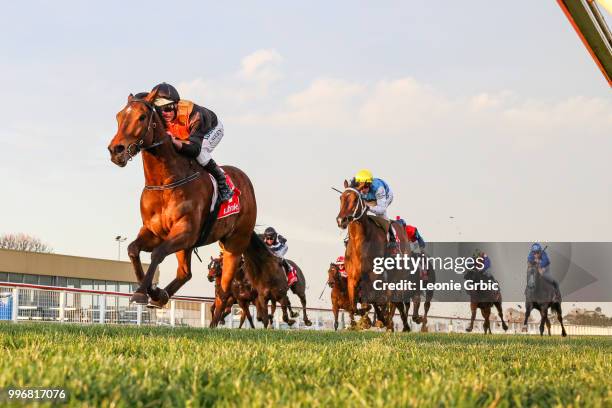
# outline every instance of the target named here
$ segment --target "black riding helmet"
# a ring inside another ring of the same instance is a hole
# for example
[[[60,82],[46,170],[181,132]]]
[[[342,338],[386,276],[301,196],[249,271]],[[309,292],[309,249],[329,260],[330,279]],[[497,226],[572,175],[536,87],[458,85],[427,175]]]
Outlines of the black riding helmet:
[[[269,238],[275,241],[276,241],[277,235],[277,233],[274,228],[270,227],[268,227],[264,232],[264,239],[268,239]]]
[[[177,104],[180,100],[180,96],[178,92],[175,87],[164,82],[157,85],[153,88],[151,92],[157,91],[157,97],[154,103],[157,106],[163,106],[172,103]]]

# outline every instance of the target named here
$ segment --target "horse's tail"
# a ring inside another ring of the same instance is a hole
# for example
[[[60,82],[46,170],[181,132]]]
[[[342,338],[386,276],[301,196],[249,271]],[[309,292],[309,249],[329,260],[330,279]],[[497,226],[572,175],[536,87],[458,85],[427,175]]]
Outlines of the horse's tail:
[[[265,266],[269,260],[273,257],[266,245],[256,233],[252,231],[249,244],[244,254],[246,263],[247,263],[249,269],[253,274],[258,276],[262,274]]]

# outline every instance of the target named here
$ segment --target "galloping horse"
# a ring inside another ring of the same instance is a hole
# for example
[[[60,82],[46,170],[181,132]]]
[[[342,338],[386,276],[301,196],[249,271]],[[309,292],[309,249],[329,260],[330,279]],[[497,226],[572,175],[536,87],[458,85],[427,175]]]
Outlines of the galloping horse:
[[[332,311],[334,316],[334,329],[338,330],[338,318],[339,310],[342,309],[346,310],[349,314],[351,326],[355,325],[354,318],[354,312],[349,300],[347,288],[347,279],[341,275],[338,266],[334,263],[330,263],[328,271],[328,277],[327,284],[332,289],[331,294]],[[357,309],[356,313],[361,316],[365,316],[367,325],[370,327],[371,323],[367,314],[371,307],[369,304],[362,304],[361,308]]]
[[[123,168],[136,155],[141,151],[145,178],[145,186],[141,195],[140,206],[143,225],[136,238],[128,247],[128,253],[140,285],[130,300],[139,304],[147,304],[150,296],[152,306],[161,307],[191,278],[191,257],[194,247],[219,241],[224,250],[223,267],[221,283],[222,297],[218,300],[214,320],[221,316],[232,280],[244,253],[252,242],[251,237],[254,229],[257,211],[255,196],[252,184],[247,175],[238,168],[225,165],[224,169],[240,192],[240,212],[216,221],[211,229],[202,234],[205,225],[214,219],[213,184],[210,178],[198,163],[179,154],[174,148],[170,137],[166,132],[164,123],[153,104],[157,94],[156,90],[141,99],[129,95],[126,106],[117,114],[118,130],[108,147],[112,162]],[[151,287],[156,268],[171,253],[176,253],[178,264],[176,278],[163,289]],[[146,274],[143,270],[139,255],[141,251],[151,252],[151,262]]]
[[[560,293],[556,293],[554,287],[541,276],[536,265],[529,264],[527,274],[527,285],[525,289],[525,295],[526,299],[525,304],[525,314],[524,327],[525,329],[532,309],[537,309],[540,313],[541,317],[540,328],[540,334],[543,335],[545,325],[547,326],[549,336],[551,335],[550,328],[550,321],[548,315],[549,308],[556,313],[557,317],[562,329],[562,335],[564,338],[567,334],[563,322],[561,306],[562,299]]]
[[[345,179],[344,184],[345,191],[340,195],[340,210],[336,219],[338,226],[342,229],[348,229],[349,240],[347,245],[345,257],[345,267],[348,275],[347,282],[347,288],[350,306],[355,314],[358,293],[373,293],[372,287],[368,287],[375,277],[372,272],[375,258],[389,255],[387,248],[387,232],[377,226],[373,220],[366,214],[368,208],[359,191],[351,187]],[[409,330],[404,312],[404,302],[392,298],[397,297],[395,294],[391,296],[387,293],[380,292],[375,295],[379,298],[373,302],[378,315],[384,317],[387,330],[393,330],[393,317],[398,306],[404,324],[404,331]],[[398,254],[410,254],[409,241],[405,229],[399,224],[394,224],[396,233],[399,240]],[[411,280],[420,279],[419,274],[411,274],[407,272],[403,275]],[[384,308],[383,313],[379,313],[380,307]],[[418,316],[418,310],[415,310],[415,316]],[[358,292],[358,286],[362,288]]]
[[[507,331],[508,327],[503,318],[502,301],[501,290],[487,290],[480,289],[468,291],[470,298],[471,317],[470,326],[466,329],[467,333],[472,331],[477,311],[479,308],[484,319],[483,329],[485,334],[489,333],[492,334],[490,326],[490,317],[492,306],[495,306],[502,323],[502,327],[504,331]],[[489,281],[496,282],[496,281],[483,275],[482,271],[472,269],[464,274],[464,279],[473,281],[475,283],[488,283]]]
[[[231,311],[231,305],[238,304],[241,308],[241,317],[239,327],[240,329],[247,318],[252,328],[255,328],[249,308],[249,305],[255,301],[257,297],[257,291],[254,290],[244,271],[242,264],[237,271],[231,283],[231,294],[226,303],[226,307],[219,322],[220,324]],[[208,273],[207,277],[210,282],[215,282],[215,298],[221,295],[222,257],[216,258],[211,257],[211,261],[208,266]],[[214,311],[215,305],[213,304],[210,312],[214,315]]]

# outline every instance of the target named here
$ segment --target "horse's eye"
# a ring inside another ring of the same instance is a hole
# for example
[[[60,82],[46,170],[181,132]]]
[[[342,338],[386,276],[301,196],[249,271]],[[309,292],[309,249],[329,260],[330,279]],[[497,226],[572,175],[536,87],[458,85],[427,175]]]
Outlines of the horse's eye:
[[[144,121],[146,117],[143,113],[142,116],[141,114],[138,120],[142,122],[143,121]]]

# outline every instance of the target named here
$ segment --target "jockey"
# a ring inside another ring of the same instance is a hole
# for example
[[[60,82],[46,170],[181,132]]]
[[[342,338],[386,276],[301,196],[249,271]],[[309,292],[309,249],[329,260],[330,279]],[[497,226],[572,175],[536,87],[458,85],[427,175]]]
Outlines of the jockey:
[[[178,152],[190,158],[195,158],[215,179],[219,188],[219,196],[221,201],[229,201],[234,193],[228,186],[224,172],[211,157],[211,153],[224,136],[224,129],[221,122],[213,111],[189,101],[180,99],[179,92],[171,85],[164,82],[154,87],[152,91],[157,91],[157,97],[154,102],[165,123],[167,132],[172,138],[172,142]]]
[[[287,276],[289,286],[291,286],[297,282],[297,276],[293,268],[284,257],[288,250],[287,239],[276,232],[274,228],[268,227],[264,232],[264,241],[270,251],[277,257],[281,259],[281,263]]]
[[[477,270],[482,273],[482,275],[489,278],[494,279],[492,274],[490,270],[491,264],[490,258],[488,256],[485,252],[480,250],[481,249],[476,249],[473,254],[472,258],[475,260],[481,257],[483,266],[481,267],[476,266],[476,270]]]
[[[407,236],[411,244],[411,250],[417,249],[413,247],[415,243],[418,244],[418,249],[419,247],[421,253],[424,253],[425,248],[426,244],[424,240],[420,234],[417,228],[411,225],[407,225],[406,221],[399,216],[396,216],[396,221],[402,225],[406,229]]]
[[[538,271],[543,279],[554,287],[557,292],[559,292],[559,286],[555,279],[552,276],[550,272],[550,261],[548,255],[539,243],[534,243],[531,247],[530,252],[528,256],[528,264],[533,266],[537,266]]]
[[[356,188],[361,194],[362,197],[366,202],[369,207],[369,211],[378,216],[388,219],[386,210],[393,200],[393,193],[388,184],[381,179],[373,177],[372,172],[364,168],[356,174],[352,181],[352,187]]]
[[[338,271],[341,276],[341,277],[346,278],[348,277],[345,267],[345,257],[343,256],[339,256],[336,260],[335,265],[338,267]]]

